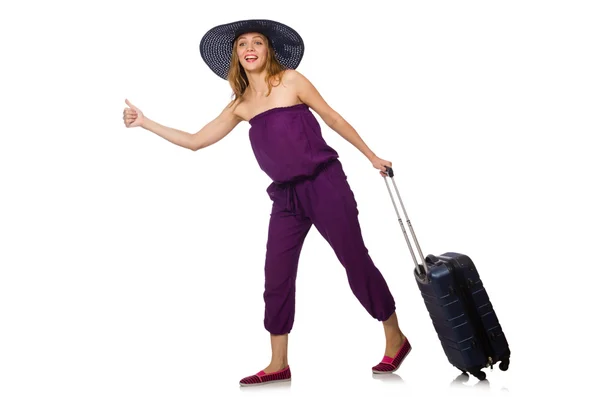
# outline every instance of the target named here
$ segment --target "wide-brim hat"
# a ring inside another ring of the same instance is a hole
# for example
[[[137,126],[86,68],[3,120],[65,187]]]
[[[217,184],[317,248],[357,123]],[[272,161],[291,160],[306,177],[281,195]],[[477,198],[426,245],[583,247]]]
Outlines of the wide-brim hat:
[[[199,46],[201,57],[213,72],[225,80],[229,71],[234,41],[239,35],[250,32],[257,32],[266,36],[274,49],[276,59],[287,69],[296,69],[300,63],[304,54],[304,44],[301,36],[292,28],[282,23],[264,19],[253,19],[233,22],[213,27],[202,38]]]

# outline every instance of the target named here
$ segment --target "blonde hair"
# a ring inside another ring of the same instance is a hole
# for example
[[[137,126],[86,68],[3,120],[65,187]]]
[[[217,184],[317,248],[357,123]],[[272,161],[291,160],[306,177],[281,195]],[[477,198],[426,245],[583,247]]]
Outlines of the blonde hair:
[[[236,102],[241,99],[243,94],[249,85],[249,82],[245,71],[241,65],[236,49],[239,38],[234,41],[234,44],[232,50],[229,73],[228,74],[227,79],[233,91],[232,96],[232,103]],[[278,85],[280,83],[282,74],[285,70],[285,69],[275,57],[275,52],[268,38],[261,34],[261,35],[267,43],[267,57],[265,66],[266,74],[265,81],[268,86],[267,96],[270,95],[272,87]],[[278,82],[276,85],[272,84],[274,80]]]

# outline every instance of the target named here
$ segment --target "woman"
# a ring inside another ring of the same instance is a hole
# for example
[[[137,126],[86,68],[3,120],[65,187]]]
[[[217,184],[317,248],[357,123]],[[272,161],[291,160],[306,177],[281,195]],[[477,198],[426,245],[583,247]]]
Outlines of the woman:
[[[347,121],[328,105],[308,79],[296,70],[304,53],[304,44],[297,32],[284,24],[267,20],[245,20],[218,26],[208,31],[201,40],[200,51],[202,58],[217,75],[228,80],[235,96],[219,115],[196,133],[191,134],[161,125],[145,117],[142,112],[127,100],[123,115],[126,128],[140,126],[175,144],[195,151],[209,146],[221,140],[243,121],[250,123],[250,142],[260,167],[273,181],[266,189],[272,201],[265,264],[265,306],[264,327],[271,335],[272,358],[270,364],[259,372],[240,381],[243,386],[290,380],[291,374],[287,359],[288,339],[294,320],[295,282],[300,251],[309,229],[314,225],[331,246],[345,269],[352,292],[372,317],[382,322],[386,341],[384,359],[371,369],[375,373],[395,372],[411,349],[410,344],[399,328],[393,298],[383,277],[372,261],[362,239],[356,202],[337,154],[323,139],[319,124],[310,109],[314,110],[326,124],[362,152],[383,177],[391,163],[376,156]]]

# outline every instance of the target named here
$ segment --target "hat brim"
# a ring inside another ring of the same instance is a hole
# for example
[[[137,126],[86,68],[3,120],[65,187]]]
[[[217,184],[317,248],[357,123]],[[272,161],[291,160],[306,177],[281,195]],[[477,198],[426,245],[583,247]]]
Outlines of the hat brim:
[[[250,32],[257,32],[267,36],[274,50],[276,59],[287,69],[296,69],[300,63],[304,54],[304,44],[301,36],[292,28],[279,22],[262,19],[253,19],[233,22],[213,27],[202,37],[199,47],[201,57],[211,70],[221,78],[226,79],[229,71],[234,41],[239,35]]]

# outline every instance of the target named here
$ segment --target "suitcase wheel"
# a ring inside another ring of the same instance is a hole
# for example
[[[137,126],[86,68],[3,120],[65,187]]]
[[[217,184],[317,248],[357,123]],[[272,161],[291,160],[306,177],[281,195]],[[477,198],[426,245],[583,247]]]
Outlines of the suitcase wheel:
[[[480,371],[476,371],[472,372],[472,375],[476,377],[479,381],[482,381],[486,379],[486,375],[483,371],[479,370]]]
[[[503,371],[507,371],[509,367],[509,362],[511,361],[507,358],[501,362],[499,366],[500,370]]]

